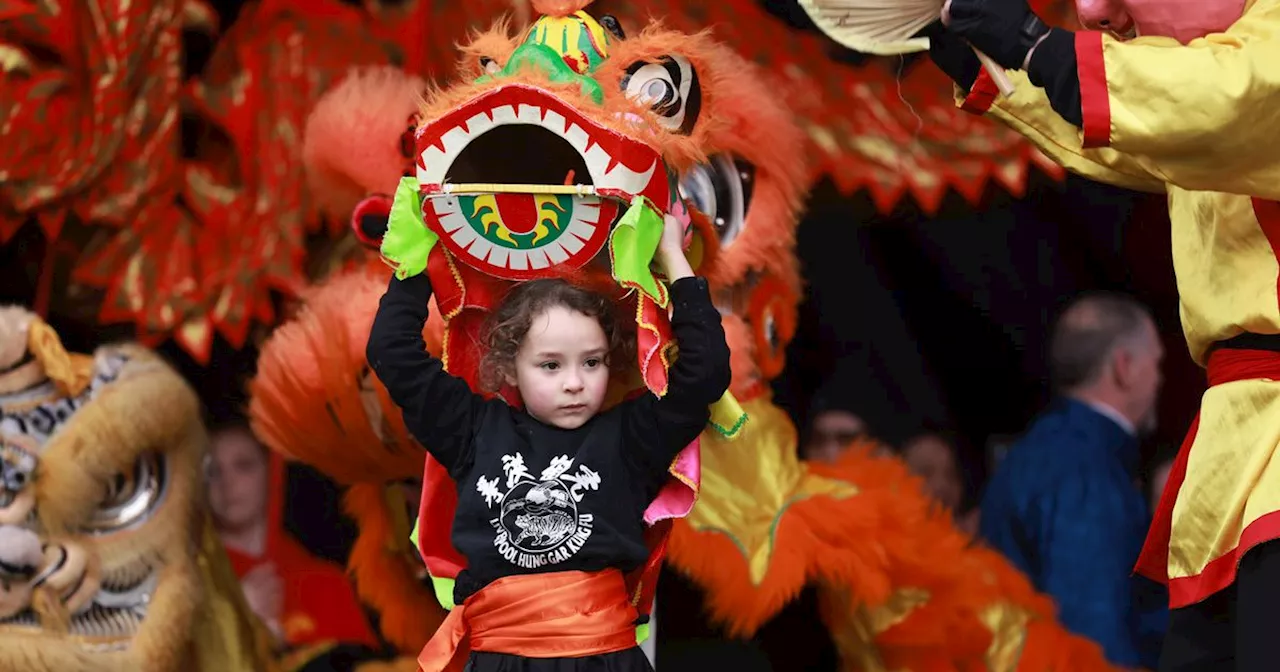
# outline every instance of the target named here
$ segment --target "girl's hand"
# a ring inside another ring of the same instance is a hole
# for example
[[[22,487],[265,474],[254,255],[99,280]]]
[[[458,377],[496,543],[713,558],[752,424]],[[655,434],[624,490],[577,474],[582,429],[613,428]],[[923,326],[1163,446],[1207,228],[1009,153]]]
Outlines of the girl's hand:
[[[685,236],[684,226],[678,219],[669,214],[664,218],[664,227],[655,256],[668,280],[673,282],[678,279],[693,276],[693,271],[685,255],[683,247]]]

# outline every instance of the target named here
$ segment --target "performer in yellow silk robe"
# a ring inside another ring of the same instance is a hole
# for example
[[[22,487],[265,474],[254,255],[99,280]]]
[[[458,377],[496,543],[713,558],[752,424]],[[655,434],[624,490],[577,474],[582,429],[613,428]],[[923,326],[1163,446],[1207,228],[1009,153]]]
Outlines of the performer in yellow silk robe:
[[[1102,182],[1167,195],[1183,327],[1192,358],[1206,368],[1210,385],[1170,477],[1138,564],[1138,572],[1168,584],[1173,611],[1160,670],[1273,670],[1273,616],[1280,611],[1280,318],[1280,48],[1280,0],[1077,0],[1084,31],[1074,32],[1047,28],[1022,0],[950,0],[942,15],[947,29],[932,31],[931,56],[963,88],[962,108],[992,115],[1018,131],[1071,171]],[[1017,91],[1001,98],[965,40],[1008,69]]]

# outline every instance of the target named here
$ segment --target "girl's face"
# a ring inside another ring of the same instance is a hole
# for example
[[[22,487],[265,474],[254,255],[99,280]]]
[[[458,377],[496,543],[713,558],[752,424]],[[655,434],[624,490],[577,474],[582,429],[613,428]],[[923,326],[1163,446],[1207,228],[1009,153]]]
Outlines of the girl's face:
[[[561,306],[554,306],[534,317],[515,357],[513,374],[506,381],[518,388],[527,412],[543,423],[564,429],[574,429],[583,425],[600,410],[609,380],[609,370],[606,359],[609,353],[609,343],[597,319]]]

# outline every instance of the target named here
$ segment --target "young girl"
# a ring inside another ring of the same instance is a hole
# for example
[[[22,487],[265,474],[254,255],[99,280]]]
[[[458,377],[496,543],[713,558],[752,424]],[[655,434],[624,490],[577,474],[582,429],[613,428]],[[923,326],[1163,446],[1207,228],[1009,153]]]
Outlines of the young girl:
[[[624,574],[639,567],[647,558],[642,515],[663,484],[671,461],[707,426],[710,406],[722,396],[730,383],[729,350],[705,280],[694,276],[682,250],[683,229],[668,217],[656,256],[671,284],[672,328],[679,347],[664,398],[644,394],[601,413],[611,370],[635,361],[624,354],[627,340],[608,299],[558,280],[531,281],[515,286],[491,317],[482,369],[488,388],[508,384],[519,390],[524,410],[478,396],[425,351],[422,335],[431,289],[425,274],[390,282],[372,327],[367,353],[372,368],[402,411],[408,429],[454,479],[459,494],[451,540],[468,564],[455,580],[455,608],[418,659],[423,670],[459,669],[470,649],[468,669],[476,672],[518,670],[650,670],[649,663],[635,642],[636,613],[624,585]]]

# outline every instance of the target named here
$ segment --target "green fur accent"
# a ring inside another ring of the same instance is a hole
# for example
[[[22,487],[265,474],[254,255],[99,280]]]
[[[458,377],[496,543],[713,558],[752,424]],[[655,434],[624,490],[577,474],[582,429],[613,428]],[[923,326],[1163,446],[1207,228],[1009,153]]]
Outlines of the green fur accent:
[[[525,43],[515,50],[503,70],[493,75],[484,75],[477,79],[476,83],[484,83],[496,78],[510,78],[517,74],[522,68],[531,67],[545,73],[552,83],[578,84],[583,94],[597,104],[603,104],[603,89],[600,83],[594,79],[575,72],[554,49],[543,44]]]
[[[394,265],[396,277],[402,280],[421,274],[425,270],[430,253],[438,241],[438,235],[426,226],[422,214],[418,183],[415,177],[402,177],[396,191],[388,222],[388,227],[381,246],[381,255]]]

